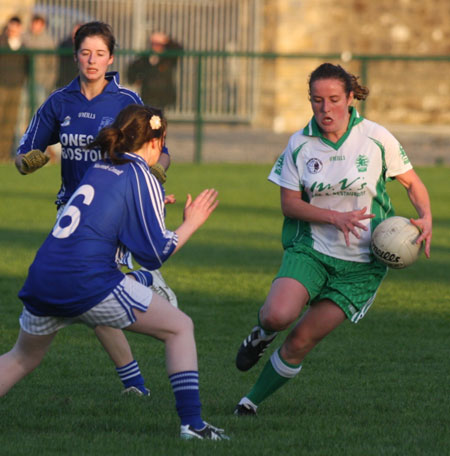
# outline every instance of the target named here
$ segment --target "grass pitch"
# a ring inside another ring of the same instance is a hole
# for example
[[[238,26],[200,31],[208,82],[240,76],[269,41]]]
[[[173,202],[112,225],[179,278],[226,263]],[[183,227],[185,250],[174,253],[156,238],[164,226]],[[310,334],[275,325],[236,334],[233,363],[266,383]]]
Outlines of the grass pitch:
[[[269,355],[247,374],[237,371],[233,362],[238,347],[253,325],[281,259],[280,232],[282,220],[277,187],[266,181],[269,165],[175,165],[170,170],[166,190],[177,195],[178,203],[167,208],[167,226],[175,229],[180,223],[186,193],[198,194],[206,186],[219,189],[220,207],[184,248],[165,264],[162,271],[169,285],[176,291],[180,305],[195,321],[204,419],[224,428],[233,439],[229,442],[185,442],[178,440],[179,428],[172,393],[165,371],[163,344],[147,337],[131,334],[127,336],[152,394],[149,399],[120,396],[121,384],[109,359],[89,329],[79,325],[61,331],[40,367],[0,399],[0,455],[211,455],[276,455],[443,455],[449,453],[450,297],[450,230],[448,168],[427,168],[417,169],[431,194],[434,217],[434,235],[431,261],[423,257],[410,268],[389,273],[368,315],[356,326],[346,322],[319,344],[306,359],[302,373],[260,406],[258,419],[236,418],[231,414],[236,403],[252,386]],[[54,198],[59,185],[59,165],[50,165],[30,176],[20,176],[11,165],[0,165],[0,239],[2,260],[0,267],[0,354],[10,349],[16,339],[21,305],[17,295],[36,251],[55,222]],[[401,184],[393,182],[389,187],[398,215],[415,216]]]

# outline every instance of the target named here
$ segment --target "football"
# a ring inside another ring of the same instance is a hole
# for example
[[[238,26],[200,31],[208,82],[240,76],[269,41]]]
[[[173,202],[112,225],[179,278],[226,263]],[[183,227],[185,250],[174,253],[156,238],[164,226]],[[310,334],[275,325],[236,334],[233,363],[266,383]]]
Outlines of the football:
[[[401,269],[410,265],[416,261],[420,254],[422,246],[415,243],[421,231],[406,218],[399,216],[393,216],[380,223],[375,229],[372,236],[371,245],[372,252],[377,259],[394,269]]]

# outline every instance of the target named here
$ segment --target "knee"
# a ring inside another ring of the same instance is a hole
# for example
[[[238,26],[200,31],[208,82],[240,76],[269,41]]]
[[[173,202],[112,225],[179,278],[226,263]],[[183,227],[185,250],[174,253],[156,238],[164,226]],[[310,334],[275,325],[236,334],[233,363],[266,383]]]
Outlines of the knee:
[[[285,329],[297,318],[296,314],[294,315],[291,310],[285,307],[280,306],[276,308],[266,309],[261,309],[260,316],[260,321],[263,327],[269,330],[276,331],[281,331]]]
[[[299,353],[309,352],[313,347],[317,343],[312,339],[308,337],[298,336],[296,337],[286,339],[285,348],[286,352],[291,356]]]
[[[308,353],[319,343],[322,338],[314,337],[315,336],[307,331],[301,331],[289,334],[287,338],[284,345],[284,352],[287,357],[291,359],[297,356],[301,355],[301,359]]]
[[[183,312],[181,312],[181,318],[180,316],[178,327],[180,332],[188,332],[193,333],[194,331],[194,325],[193,321],[188,315]]]

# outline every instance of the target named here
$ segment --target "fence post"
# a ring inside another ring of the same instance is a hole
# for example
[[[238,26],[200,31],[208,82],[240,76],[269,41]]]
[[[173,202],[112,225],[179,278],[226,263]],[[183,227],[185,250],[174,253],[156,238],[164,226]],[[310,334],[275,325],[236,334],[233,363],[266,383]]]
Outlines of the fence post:
[[[28,93],[29,99],[29,121],[33,116],[36,110],[36,106],[35,87],[36,87],[35,80],[35,52],[31,51],[29,55],[30,58],[29,63],[29,74]]]
[[[366,57],[362,57],[361,60],[361,82],[363,86],[367,86],[368,70],[368,61]],[[363,100],[361,104],[361,114],[364,118],[365,117],[366,109],[366,100]]]
[[[195,125],[195,148],[194,163],[201,163],[202,159],[202,153],[203,131],[203,118],[202,107],[203,101],[202,92],[203,88],[202,73],[202,55],[199,54],[197,61],[197,85],[196,102]]]

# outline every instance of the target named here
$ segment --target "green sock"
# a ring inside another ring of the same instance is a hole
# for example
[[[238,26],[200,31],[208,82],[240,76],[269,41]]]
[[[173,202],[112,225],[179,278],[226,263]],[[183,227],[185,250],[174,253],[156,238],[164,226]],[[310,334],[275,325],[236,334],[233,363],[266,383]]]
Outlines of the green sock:
[[[250,392],[246,397],[252,401],[255,405],[259,405],[262,401],[272,394],[289,380],[299,373],[301,369],[301,364],[295,365],[290,364],[281,359],[279,355],[279,350],[276,350],[266,364],[263,369],[259,377]]]

